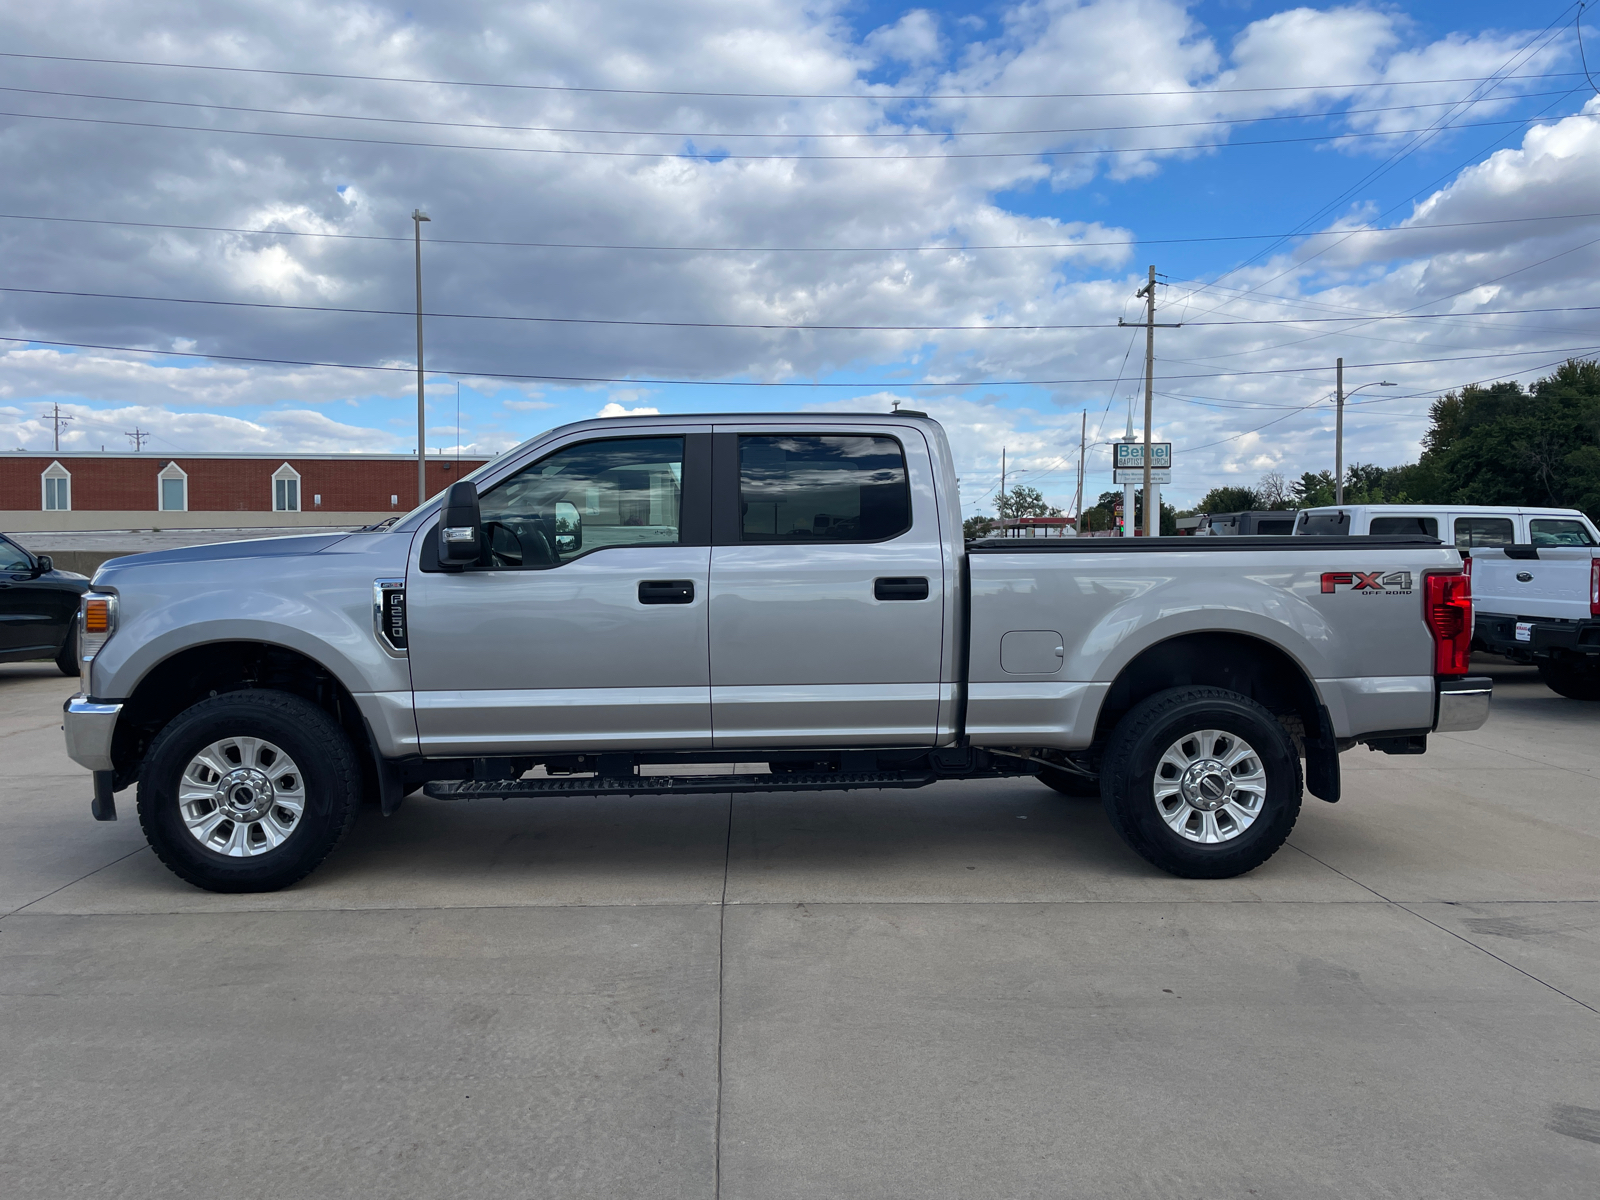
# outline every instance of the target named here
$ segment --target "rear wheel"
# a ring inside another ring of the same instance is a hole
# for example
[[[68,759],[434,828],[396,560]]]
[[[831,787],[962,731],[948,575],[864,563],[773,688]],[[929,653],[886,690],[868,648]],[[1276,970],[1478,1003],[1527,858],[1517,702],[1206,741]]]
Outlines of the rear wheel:
[[[179,714],[156,738],[141,768],[137,803],[141,826],[158,857],[183,880],[216,892],[275,891],[298,881],[320,864],[352,823],[362,795],[360,768],[343,730],[326,712],[300,697],[272,690],[248,690],[212,697]]]
[[[1137,705],[1117,724],[1101,764],[1102,799],[1114,829],[1133,850],[1163,870],[1187,878],[1226,878],[1245,873],[1266,861],[1284,843],[1298,816],[1302,794],[1301,768],[1290,734],[1266,708],[1239,693],[1212,687],[1189,687],[1160,692]]]
[[[1600,658],[1586,656],[1581,658],[1556,658],[1540,659],[1536,664],[1541,681],[1552,690],[1565,697],[1580,700],[1593,701],[1600,700]]]

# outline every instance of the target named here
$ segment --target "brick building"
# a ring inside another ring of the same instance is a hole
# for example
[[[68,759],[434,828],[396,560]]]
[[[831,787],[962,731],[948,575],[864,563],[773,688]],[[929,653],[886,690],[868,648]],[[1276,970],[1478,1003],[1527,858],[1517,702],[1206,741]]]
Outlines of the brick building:
[[[408,455],[296,455],[222,454],[211,455],[85,454],[20,451],[0,455],[0,528],[16,530],[59,530],[146,527],[258,527],[365,523],[410,510],[416,503],[416,458]],[[434,495],[487,460],[429,457],[427,464],[428,492]]]

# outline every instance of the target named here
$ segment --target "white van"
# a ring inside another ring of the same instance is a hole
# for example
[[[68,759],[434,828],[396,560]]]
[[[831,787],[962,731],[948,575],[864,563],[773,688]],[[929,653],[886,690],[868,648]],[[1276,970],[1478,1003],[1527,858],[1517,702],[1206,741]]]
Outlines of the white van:
[[[1301,510],[1295,524],[1294,535],[1415,535],[1435,537],[1459,549],[1496,548],[1514,545],[1567,546],[1594,546],[1600,543],[1600,531],[1576,509],[1492,506],[1401,504],[1331,506]]]

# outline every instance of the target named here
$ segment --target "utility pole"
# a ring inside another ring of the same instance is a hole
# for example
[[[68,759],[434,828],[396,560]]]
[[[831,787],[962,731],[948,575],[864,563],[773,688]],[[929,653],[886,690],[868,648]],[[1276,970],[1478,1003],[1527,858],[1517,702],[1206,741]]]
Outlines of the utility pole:
[[[1006,449],[1003,445],[1002,452],[1002,475],[999,494],[997,501],[997,516],[1001,526],[1001,537],[1005,536],[1005,512],[1004,508],[1006,476]]]
[[[63,427],[74,418],[70,416],[61,416],[59,403],[53,403],[53,414],[51,418],[54,432],[54,451],[59,452],[60,433]]]
[[[1368,387],[1393,387],[1398,385],[1389,381],[1378,381],[1358,386],[1347,395],[1344,387],[1343,362],[1342,357],[1336,360],[1336,460],[1335,499],[1336,505],[1344,505],[1343,440],[1343,421],[1345,402],[1351,396]]]
[[[1082,412],[1082,420],[1080,432],[1080,452],[1078,461],[1077,484],[1074,508],[1075,532],[1081,533],[1081,529],[1082,513],[1083,484],[1085,463],[1086,427],[1087,409]]]
[[[1342,356],[1336,360],[1336,459],[1335,482],[1335,505],[1344,505],[1343,457],[1342,450],[1344,407],[1345,400]]]
[[[1152,490],[1153,375],[1155,314],[1156,269],[1153,264],[1148,267],[1148,282],[1135,295],[1146,300],[1146,319],[1143,323],[1147,331],[1143,461],[1144,527],[1145,536],[1155,536],[1159,531],[1159,498]],[[1159,326],[1166,328],[1179,328],[1182,323],[1172,323]],[[1124,520],[1132,521],[1131,509]],[[1119,326],[1129,324],[1119,318]]]
[[[431,220],[421,209],[414,209],[412,216],[414,224],[415,247],[416,331],[417,357],[418,485],[418,506],[427,500],[426,476],[424,374],[422,276],[422,269],[420,249],[420,224]]]
[[[143,442],[153,435],[147,431],[141,431],[137,425],[134,431],[125,433],[126,436],[133,442],[136,453],[141,451]]]

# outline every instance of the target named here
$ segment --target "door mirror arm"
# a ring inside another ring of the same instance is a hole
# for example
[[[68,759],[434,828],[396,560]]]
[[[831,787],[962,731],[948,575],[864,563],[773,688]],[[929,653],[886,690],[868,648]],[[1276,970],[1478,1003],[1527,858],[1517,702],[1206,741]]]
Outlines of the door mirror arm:
[[[438,558],[441,567],[458,570],[480,561],[483,539],[479,499],[475,483],[462,480],[451,485],[446,495],[438,528]]]

